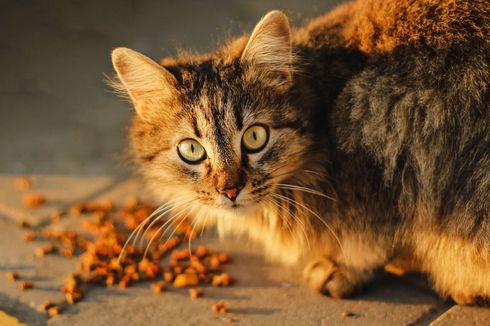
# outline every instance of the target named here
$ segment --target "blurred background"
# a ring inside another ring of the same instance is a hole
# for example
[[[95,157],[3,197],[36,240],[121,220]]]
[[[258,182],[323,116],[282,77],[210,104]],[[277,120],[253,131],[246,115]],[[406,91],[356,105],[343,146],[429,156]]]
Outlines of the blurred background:
[[[120,46],[130,47],[155,59],[174,54],[179,48],[202,52],[211,50],[219,43],[233,36],[251,31],[256,22],[269,10],[280,9],[287,13],[293,26],[297,26],[335,6],[340,0],[205,1],[123,0],[98,1],[64,0],[34,1],[20,0],[0,0],[0,173],[33,174],[115,175],[126,175],[130,170],[122,157],[127,142],[126,130],[131,112],[130,105],[116,97],[104,82],[104,77],[113,75],[110,59],[111,49]]]

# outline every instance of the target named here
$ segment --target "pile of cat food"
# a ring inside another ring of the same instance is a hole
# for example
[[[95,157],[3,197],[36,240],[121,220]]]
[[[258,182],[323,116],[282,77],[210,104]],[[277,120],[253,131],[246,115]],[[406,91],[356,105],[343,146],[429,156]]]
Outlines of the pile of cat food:
[[[36,248],[35,254],[40,257],[55,254],[68,257],[75,256],[79,258],[77,269],[67,276],[66,281],[61,290],[65,295],[65,303],[56,304],[48,300],[37,309],[51,316],[58,315],[65,304],[74,304],[82,300],[92,286],[117,287],[124,289],[137,282],[151,282],[150,289],[156,293],[162,293],[171,287],[176,288],[189,287],[189,295],[192,300],[197,299],[204,295],[203,285],[228,286],[232,284],[232,278],[222,270],[222,265],[230,261],[229,256],[204,246],[193,249],[187,244],[197,236],[187,219],[179,222],[169,238],[163,237],[158,242],[163,221],[154,225],[148,221],[144,222],[156,208],[134,197],[130,197],[122,208],[118,208],[109,200],[74,204],[68,211],[69,215],[80,219],[81,231],[69,230],[60,231],[56,226],[68,212],[55,212],[52,216],[52,222],[41,230],[30,229],[28,225],[22,222],[21,227],[29,228],[23,233],[23,241],[41,241],[45,243]],[[19,287],[25,291],[36,286],[32,282],[24,281],[19,273],[9,272],[6,276],[10,281],[19,282]],[[24,205],[28,207],[38,207],[46,201],[43,195],[29,194],[24,197]],[[210,308],[217,313],[226,313],[225,304],[221,301]],[[133,231],[140,235],[139,241],[127,241]],[[26,182],[17,181],[18,187],[28,187]]]

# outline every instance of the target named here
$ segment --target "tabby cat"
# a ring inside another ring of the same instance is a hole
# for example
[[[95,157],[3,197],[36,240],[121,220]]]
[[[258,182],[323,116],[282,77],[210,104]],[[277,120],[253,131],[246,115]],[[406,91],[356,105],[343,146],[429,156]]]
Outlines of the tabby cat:
[[[416,268],[428,274],[436,291],[465,305],[490,296],[490,3],[485,0],[359,0],[345,4],[297,29],[291,29],[286,16],[279,11],[271,11],[257,24],[252,33],[232,40],[212,53],[200,55],[181,54],[176,58],[164,58],[160,64],[128,48],[117,48],[111,53],[118,80],[117,88],[128,95],[135,108],[130,134],[132,151],[148,183],[177,223],[189,215],[196,226],[216,226],[221,234],[244,234],[263,244],[267,256],[287,264],[305,264],[305,280],[312,288],[334,297],[349,295],[371,280],[378,269],[399,255],[408,255]]]

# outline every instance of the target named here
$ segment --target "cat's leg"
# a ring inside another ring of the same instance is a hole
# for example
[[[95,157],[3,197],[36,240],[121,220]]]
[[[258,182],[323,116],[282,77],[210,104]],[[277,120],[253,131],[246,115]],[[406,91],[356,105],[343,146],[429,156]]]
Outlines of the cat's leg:
[[[325,255],[317,256],[308,263],[303,272],[304,279],[308,286],[314,290],[323,294],[331,296],[335,298],[339,298],[351,295],[372,279],[376,271],[386,263],[389,256],[388,248],[392,248],[386,244],[375,243],[373,240],[358,236],[342,239],[342,250],[328,250]]]
[[[451,297],[457,304],[472,304],[476,303],[477,298],[490,298],[490,245],[480,244],[461,239],[453,238],[444,235],[436,234],[425,234],[418,237],[416,250],[423,261],[424,270],[429,274],[437,291],[445,297]]]

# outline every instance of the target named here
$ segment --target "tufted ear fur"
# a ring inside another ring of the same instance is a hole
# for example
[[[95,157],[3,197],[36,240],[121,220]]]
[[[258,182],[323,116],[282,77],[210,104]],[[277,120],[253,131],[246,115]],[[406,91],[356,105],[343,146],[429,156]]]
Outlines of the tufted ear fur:
[[[255,27],[241,56],[240,62],[246,67],[246,72],[249,76],[254,74],[258,74],[259,78],[263,78],[270,82],[281,85],[288,85],[292,82],[293,74],[293,67],[292,69],[293,58],[291,42],[291,32],[287,17],[281,11],[272,11],[265,15]]]
[[[116,48],[112,53],[112,62],[121,83],[121,85],[114,87],[118,90],[127,93],[133,103],[137,113],[140,117],[146,120],[151,120],[155,114],[161,114],[162,110],[162,106],[167,106],[173,102],[176,98],[177,92],[176,86],[177,82],[173,75],[155,62],[147,57],[137,52],[127,48]]]

